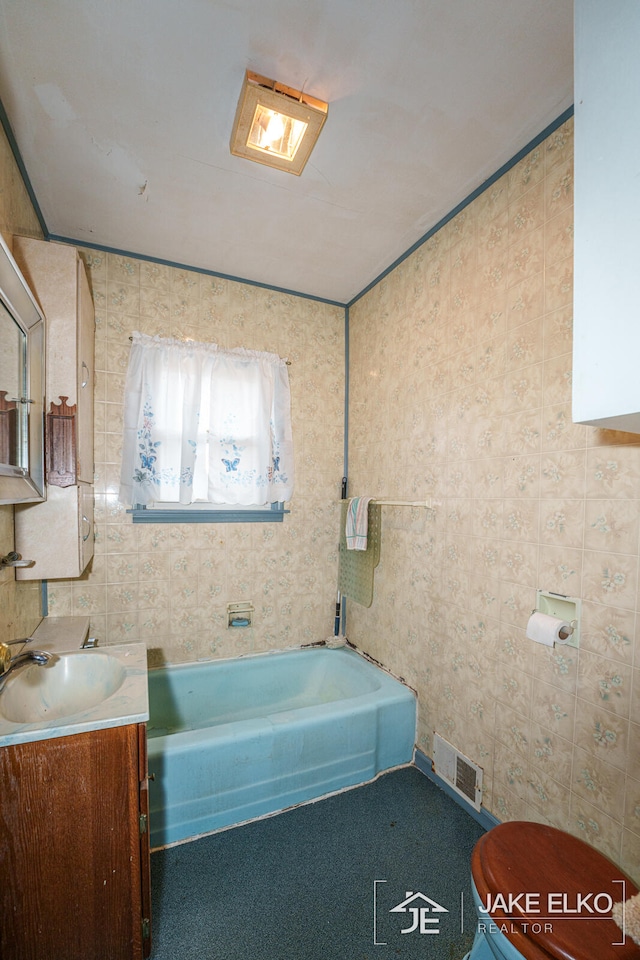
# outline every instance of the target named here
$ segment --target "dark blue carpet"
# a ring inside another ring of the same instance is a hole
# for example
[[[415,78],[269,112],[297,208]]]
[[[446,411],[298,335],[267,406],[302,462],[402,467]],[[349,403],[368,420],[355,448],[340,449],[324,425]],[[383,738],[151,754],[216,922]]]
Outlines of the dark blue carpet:
[[[474,921],[469,875],[471,850],[483,831],[473,818],[414,767],[390,772],[372,783],[285,813],[152,854],[153,960],[363,960],[461,960],[473,941]]]

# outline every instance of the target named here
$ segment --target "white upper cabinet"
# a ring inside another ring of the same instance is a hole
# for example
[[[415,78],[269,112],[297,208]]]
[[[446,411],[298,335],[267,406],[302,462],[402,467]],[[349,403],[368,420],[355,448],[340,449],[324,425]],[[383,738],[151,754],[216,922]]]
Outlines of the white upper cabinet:
[[[575,191],[573,421],[606,428],[640,433],[640,184],[640,3],[636,0],[616,0],[610,4],[597,0],[575,0]]]
[[[93,516],[94,445],[93,434],[95,321],[93,302],[84,266],[74,246],[25,238],[14,238],[15,258],[43,310],[46,334],[46,419],[45,434],[47,498],[43,503],[15,507],[16,548],[25,559],[36,560],[32,567],[16,568],[16,579],[43,579],[74,578],[81,575],[92,557],[94,541]]]

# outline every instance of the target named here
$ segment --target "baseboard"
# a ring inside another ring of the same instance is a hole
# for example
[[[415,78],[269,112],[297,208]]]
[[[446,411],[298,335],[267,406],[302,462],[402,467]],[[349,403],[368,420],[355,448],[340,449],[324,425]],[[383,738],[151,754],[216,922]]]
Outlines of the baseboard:
[[[490,829],[498,825],[500,821],[485,809],[478,811],[454,790],[450,786],[447,782],[432,770],[432,760],[425,754],[416,748],[414,756],[414,763],[418,770],[425,775],[457,803],[486,830]]]

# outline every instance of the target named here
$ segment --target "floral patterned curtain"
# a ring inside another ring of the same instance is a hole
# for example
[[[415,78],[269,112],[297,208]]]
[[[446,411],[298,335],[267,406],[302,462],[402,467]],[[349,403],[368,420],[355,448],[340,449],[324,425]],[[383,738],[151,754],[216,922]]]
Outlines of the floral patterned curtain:
[[[125,386],[123,458],[119,499],[122,503],[143,505],[165,501],[186,504],[203,500],[214,504],[259,505],[292,499],[294,473],[288,373],[285,361],[274,354],[243,349],[221,350],[216,344],[174,340],[134,333]]]

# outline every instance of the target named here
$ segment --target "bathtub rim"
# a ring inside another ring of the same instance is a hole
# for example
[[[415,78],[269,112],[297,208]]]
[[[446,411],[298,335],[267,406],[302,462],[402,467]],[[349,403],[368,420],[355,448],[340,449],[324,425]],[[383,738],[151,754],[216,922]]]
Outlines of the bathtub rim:
[[[417,700],[418,696],[416,689],[409,684],[405,678],[394,673],[379,661],[347,640],[345,644],[337,647],[329,646],[326,641],[304,644],[282,648],[244,653],[235,656],[215,657],[200,657],[195,660],[173,661],[148,666],[148,674],[164,670],[173,670],[207,664],[217,664],[238,662],[242,660],[249,660],[316,650],[320,651],[324,650],[330,653],[348,652],[353,654],[372,667],[377,669],[392,679],[397,681],[412,692]]]
[[[318,711],[321,715],[331,710],[332,705],[349,702],[357,702],[363,708],[375,698],[380,690],[384,691],[386,702],[394,700],[389,681],[395,681],[412,694],[415,701],[414,749],[417,742],[418,732],[419,700],[417,691],[402,678],[397,676],[351,644],[339,647],[327,647],[324,643],[305,645],[298,647],[266,651],[255,654],[244,654],[234,657],[200,659],[196,661],[184,661],[174,664],[160,665],[149,669],[148,673],[171,672],[203,665],[232,664],[275,656],[285,656],[310,651],[326,651],[338,654],[336,659],[347,654],[351,661],[356,657],[361,661],[357,666],[366,665],[367,672],[382,674],[377,689],[364,692],[352,697],[346,697],[324,703],[294,707],[279,711],[266,711],[253,717],[225,721],[201,727],[188,728],[154,735],[151,726],[151,710],[147,728],[148,750],[154,742],[176,738],[176,743],[206,739],[205,731],[226,728],[237,731],[240,724],[250,724],[254,721],[279,722],[274,718],[285,717],[290,714],[297,713],[305,714],[312,711]]]

